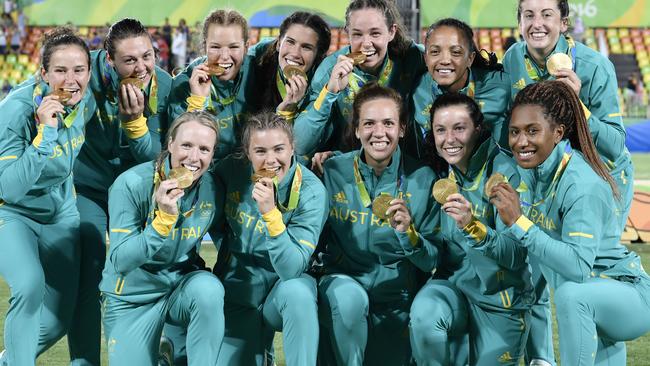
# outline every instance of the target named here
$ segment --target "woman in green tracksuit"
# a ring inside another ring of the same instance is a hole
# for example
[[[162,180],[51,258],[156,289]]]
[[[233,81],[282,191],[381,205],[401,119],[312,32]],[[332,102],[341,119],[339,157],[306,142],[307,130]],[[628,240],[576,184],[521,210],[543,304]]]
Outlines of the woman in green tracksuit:
[[[406,123],[401,98],[395,90],[371,83],[360,90],[354,101],[352,121],[361,149],[328,159],[324,166],[324,180],[331,206],[323,240],[327,247],[322,256],[324,274],[319,281],[319,311],[325,336],[321,340],[321,357],[324,363],[343,365],[408,365],[411,357],[408,334],[408,315],[411,302],[425,279],[437,266],[438,251],[432,240],[438,225],[439,212],[431,195],[435,175],[431,169],[418,163],[402,153],[398,146],[399,139],[403,136]]]
[[[492,203],[489,179],[497,173],[515,187],[519,187],[519,175],[514,161],[502,151],[490,135],[479,106],[470,96],[456,93],[446,93],[437,98],[431,107],[431,128],[426,141],[439,176],[448,176],[449,182],[456,185],[457,193],[449,195],[442,207],[441,232],[445,246],[441,262],[435,275],[419,292],[411,307],[410,319],[411,341],[414,357],[419,365],[432,365],[467,364],[464,348],[456,358],[451,354],[454,346],[461,344],[465,334],[469,335],[469,365],[517,365],[523,356],[530,315],[529,309],[534,300],[532,281],[526,260],[527,253],[510,238],[499,233],[505,228]]]
[[[249,55],[255,58],[255,85],[259,86],[257,95],[252,108],[255,113],[264,110],[274,110],[289,121],[293,123],[294,117],[305,109],[307,102],[305,97],[310,81],[316,69],[325,57],[330,45],[331,37],[329,26],[318,14],[299,11],[293,13],[283,20],[280,26],[278,37],[274,39],[262,40],[249,50]],[[287,77],[283,71],[287,66],[298,67],[306,74],[307,78],[296,76]]]
[[[504,233],[517,239],[520,246],[527,249],[529,257],[536,259],[546,280],[553,289],[558,323],[561,365],[626,365],[625,342],[640,336],[650,330],[650,278],[642,268],[639,256],[620,244],[620,228],[612,217],[616,209],[615,197],[620,195],[619,189],[602,162],[590,136],[586,116],[580,101],[572,89],[561,81],[545,81],[528,86],[519,92],[514,102],[510,126],[510,146],[518,165],[530,172],[534,182],[518,195],[510,186],[500,184],[493,191],[500,217],[508,228]]]
[[[506,118],[509,107],[510,93],[509,77],[504,73],[502,65],[498,64],[493,54],[488,54],[489,58],[485,58],[483,54],[477,50],[473,40],[474,35],[471,27],[459,20],[452,18],[447,18],[438,21],[429,27],[425,40],[425,60],[428,70],[420,79],[411,97],[410,120],[412,124],[411,133],[407,141],[408,154],[421,159],[425,159],[424,138],[430,127],[430,108],[436,98],[446,93],[457,92],[470,96],[478,103],[485,118],[486,126],[491,130],[493,138],[502,146],[507,147],[507,125]]]
[[[414,88],[416,78],[426,72],[421,49],[406,37],[398,10],[391,0],[352,0],[348,6],[346,12],[346,29],[351,45],[342,49],[327,57],[317,69],[309,89],[309,103],[305,111],[296,118],[294,128],[296,135],[296,152],[300,155],[312,156],[315,152],[340,150],[343,137],[350,122],[354,97],[365,83],[375,81],[384,86],[391,87],[399,91],[404,101]],[[359,65],[349,56],[352,52],[366,60]]]
[[[0,104],[0,192],[0,234],[3,239],[0,245],[0,275],[8,283],[11,293],[8,310],[4,324],[4,350],[0,355],[0,365],[24,366],[34,365],[37,355],[45,351],[68,332],[74,311],[79,273],[79,214],[76,208],[72,178],[73,164],[84,142],[84,127],[95,111],[95,102],[87,87],[90,79],[90,57],[88,48],[84,41],[67,28],[58,28],[45,36],[43,43],[40,75],[31,78],[12,91]],[[62,90],[69,94],[66,98],[52,94]]]
[[[503,65],[511,80],[512,98],[527,85],[544,80],[555,78],[568,84],[580,98],[586,113],[591,135],[598,152],[613,176],[621,193],[621,198],[617,201],[619,209],[612,215],[618,219],[620,231],[625,227],[633,195],[633,168],[630,155],[625,146],[625,133],[617,92],[617,79],[613,65],[606,57],[565,35],[568,28],[569,5],[567,0],[519,0],[517,16],[520,32],[525,40],[512,46],[504,56]],[[542,359],[553,364],[553,347],[550,317],[549,296],[546,284],[541,280],[536,283],[539,304],[533,307],[533,321],[528,349],[528,357]],[[572,62],[572,69],[560,69],[556,76],[552,78],[545,65],[552,54],[562,53],[568,55]],[[541,275],[533,259],[533,275],[537,280]]]
[[[319,329],[318,322],[316,280],[305,273],[327,216],[328,203],[323,185],[313,173],[297,162],[293,154],[293,136],[291,128],[285,119],[271,112],[264,112],[248,119],[242,138],[246,159],[234,155],[219,162],[214,170],[217,180],[225,186],[226,196],[225,211],[227,219],[217,263],[214,270],[221,280],[226,291],[225,305],[226,325],[224,342],[218,365],[265,365],[265,350],[271,346],[274,331],[282,331],[284,351],[288,365],[316,365]],[[263,170],[275,177],[256,177]]]
[[[215,155],[215,161],[222,159],[239,146],[239,136],[244,119],[244,113],[248,112],[248,106],[255,97],[253,67],[254,62],[252,57],[247,57],[246,52],[248,45],[248,27],[246,19],[235,10],[215,10],[206,17],[203,24],[203,39],[206,55],[193,61],[180,74],[176,75],[173,81],[169,113],[172,118],[186,111],[206,110],[215,116],[220,130],[220,143]],[[222,74],[218,75],[211,74],[208,65],[221,67]]]
[[[101,326],[98,285],[105,260],[106,247],[105,243],[108,220],[108,190],[118,175],[134,165],[155,159],[161,148],[161,140],[167,128],[167,100],[171,85],[171,77],[163,70],[155,66],[155,53],[151,39],[146,29],[138,20],[126,18],[112,24],[106,37],[104,50],[91,52],[91,67],[92,75],[90,86],[98,105],[98,110],[86,128],[86,141],[75,164],[74,181],[77,194],[77,206],[81,215],[81,267],[79,296],[70,336],[75,341],[71,345],[73,361],[98,366],[100,361]],[[137,78],[144,89],[130,85],[122,85],[120,81],[127,78]]]
[[[120,175],[111,188],[109,195],[110,233],[110,246],[100,286],[103,296],[103,322],[107,342],[109,363],[115,365],[157,365],[159,340],[165,321],[187,328],[187,349],[189,365],[215,365],[223,339],[224,320],[223,313],[224,288],[216,277],[204,268],[204,263],[199,254],[202,238],[211,226],[223,219],[224,191],[206,171],[211,163],[218,139],[218,130],[212,116],[203,112],[188,112],[178,117],[170,126],[167,136],[167,149],[162,152],[157,160],[141,164]],[[186,170],[181,178],[175,179],[171,169]]]

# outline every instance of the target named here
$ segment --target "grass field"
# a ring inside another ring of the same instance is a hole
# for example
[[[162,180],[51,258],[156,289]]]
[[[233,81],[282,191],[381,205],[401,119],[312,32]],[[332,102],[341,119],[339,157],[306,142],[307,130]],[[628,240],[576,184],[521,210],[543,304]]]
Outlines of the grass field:
[[[628,365],[646,365],[650,357],[650,334],[646,334],[645,336],[633,341],[628,342]],[[66,339],[63,339],[38,359],[37,365],[41,366],[60,366],[67,365],[68,359],[67,344]],[[4,318],[8,305],[9,292],[5,282],[0,279],[0,330],[0,349],[3,341]],[[650,245],[646,244],[636,244],[629,247],[638,253],[642,256],[643,262],[645,268],[650,268]],[[209,264],[213,264],[216,258],[215,248],[211,245],[205,245],[202,254]],[[278,333],[275,340],[277,363],[278,366],[285,365],[283,355],[281,349],[281,335]],[[102,345],[102,365],[107,365],[106,356],[104,345]],[[555,338],[557,352],[557,335]]]

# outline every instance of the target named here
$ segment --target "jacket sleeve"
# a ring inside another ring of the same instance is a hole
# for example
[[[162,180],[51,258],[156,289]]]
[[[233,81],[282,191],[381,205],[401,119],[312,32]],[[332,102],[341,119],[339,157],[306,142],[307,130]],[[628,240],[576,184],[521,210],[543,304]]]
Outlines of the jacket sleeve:
[[[303,191],[301,195],[298,208],[290,217],[286,226],[282,222],[282,215],[277,208],[262,216],[267,225],[266,244],[273,267],[282,281],[298,277],[307,270],[311,256],[315,249],[327,217],[329,204],[325,190],[322,185],[313,184],[309,189]]]
[[[339,93],[333,93],[327,90],[327,86],[331,72],[331,65],[324,61],[318,68],[310,85],[307,106],[304,111],[297,116],[294,123],[295,145],[296,155],[302,156],[303,155],[312,156],[318,149],[322,145],[329,139],[327,126],[331,123],[330,119]]]
[[[171,90],[169,95],[168,112],[168,117],[169,121],[172,121],[187,110],[188,106],[187,99],[190,95],[189,75],[191,75],[191,71],[188,67],[188,69],[180,73],[173,78]]]
[[[430,272],[438,267],[439,253],[442,243],[442,237],[440,234],[440,207],[436,202],[431,195],[429,195],[425,213],[419,222],[412,222],[406,232],[402,232],[395,230],[396,235],[403,250],[407,258],[417,267],[425,272]]]
[[[591,134],[596,147],[600,155],[613,162],[616,161],[625,149],[625,138],[626,134],[622,121],[622,115],[618,99],[616,75],[612,64],[607,60],[603,64],[597,67],[591,77],[591,81],[587,90],[581,90],[581,98]],[[586,83],[583,79],[583,88]]]
[[[595,258],[599,243],[603,236],[603,228],[606,227],[605,216],[611,213],[611,208],[606,204],[605,200],[593,192],[582,188],[582,194],[565,206],[561,216],[561,238],[557,240],[550,236],[534,222],[543,222],[547,226],[551,225],[551,229],[556,230],[555,225],[560,225],[560,223],[554,223],[543,217],[529,218],[523,215],[505,231],[518,240],[520,245],[527,248],[529,255],[534,256],[541,263],[568,280],[579,283],[583,282],[589,277]],[[572,189],[580,189],[578,186]]]
[[[8,203],[15,203],[21,200],[39,179],[43,168],[49,159],[52,150],[51,146],[54,142],[58,133],[54,128],[41,125],[37,130],[36,136],[33,140],[28,126],[36,123],[30,115],[26,115],[23,108],[17,107],[17,103],[11,106],[9,101],[5,101],[0,109],[0,115],[8,118],[3,122],[4,126],[0,127],[0,199]],[[46,132],[46,128],[55,134],[54,136]]]
[[[109,257],[111,262],[114,266],[116,272],[125,274],[149,262],[155,254],[162,250],[170,251],[177,245],[173,239],[172,231],[176,221],[176,216],[166,214],[159,211],[154,212],[155,217],[151,225],[146,225],[148,210],[148,200],[137,199],[137,194],[128,187],[124,179],[116,181],[109,191],[110,240]]]

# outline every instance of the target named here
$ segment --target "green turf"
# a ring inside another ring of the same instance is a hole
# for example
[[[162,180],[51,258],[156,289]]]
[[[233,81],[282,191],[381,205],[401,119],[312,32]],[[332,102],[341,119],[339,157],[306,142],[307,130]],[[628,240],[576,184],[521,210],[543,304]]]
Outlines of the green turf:
[[[648,153],[642,154],[644,153],[632,153],[632,159],[634,167],[634,180],[650,180],[650,154]]]
[[[645,365],[650,358],[650,333],[642,337],[628,343],[628,365]],[[68,361],[67,342],[63,339],[39,358],[37,364],[40,366],[60,366],[67,365]],[[5,282],[0,278],[0,330],[3,330],[4,318],[8,305],[9,292]],[[641,255],[643,262],[645,268],[650,268],[650,245],[646,244],[637,244],[628,246]],[[282,345],[281,334],[277,333],[275,338],[276,356],[277,366],[285,365],[284,356],[282,352]],[[216,259],[215,248],[211,245],[204,245],[202,254],[208,263],[208,265],[212,265]],[[102,343],[102,365],[107,365],[105,348]],[[0,345],[3,345],[3,331],[0,331]],[[555,336],[556,351],[557,353],[557,336]]]

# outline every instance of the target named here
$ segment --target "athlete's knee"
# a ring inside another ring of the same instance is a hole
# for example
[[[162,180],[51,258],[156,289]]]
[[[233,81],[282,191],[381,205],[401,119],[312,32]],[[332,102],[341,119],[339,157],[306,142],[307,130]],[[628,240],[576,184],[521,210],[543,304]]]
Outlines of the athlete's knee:
[[[578,311],[586,306],[586,300],[583,294],[581,284],[573,282],[565,282],[555,290],[554,299],[558,312],[573,312]]]
[[[37,312],[43,302],[45,290],[45,278],[42,270],[27,270],[20,276],[9,283],[11,290],[11,302],[17,306],[30,313]]]
[[[300,277],[298,278],[285,281],[280,281],[277,285],[275,297],[281,302],[281,307],[286,308],[290,308],[298,310],[316,309],[317,298],[316,291],[315,280],[307,278]]]
[[[429,334],[442,331],[446,332],[449,325],[447,320],[453,318],[453,309],[445,302],[440,299],[429,297],[419,296],[414,300],[410,310],[410,324],[411,329],[414,334],[426,333]]]
[[[203,310],[214,311],[215,307],[223,308],[225,291],[223,285],[216,276],[208,272],[192,274],[193,278],[189,279],[185,289],[185,293],[192,301],[195,305],[197,310]]]
[[[369,309],[369,300],[366,292],[359,284],[350,282],[351,283],[342,283],[335,286],[331,286],[325,293],[326,300],[329,306],[333,318],[337,318],[350,327],[356,326],[367,318]]]

